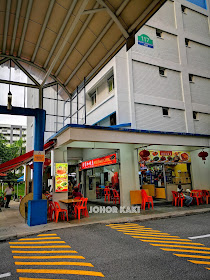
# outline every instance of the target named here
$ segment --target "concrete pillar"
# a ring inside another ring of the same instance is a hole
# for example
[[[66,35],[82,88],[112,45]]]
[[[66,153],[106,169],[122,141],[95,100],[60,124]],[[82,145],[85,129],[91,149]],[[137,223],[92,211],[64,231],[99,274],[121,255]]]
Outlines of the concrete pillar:
[[[139,183],[137,178],[138,174],[138,173],[137,153],[134,149],[134,145],[130,144],[122,144],[124,145],[120,145],[120,188],[121,206],[130,206],[130,191],[133,190],[139,190]]]

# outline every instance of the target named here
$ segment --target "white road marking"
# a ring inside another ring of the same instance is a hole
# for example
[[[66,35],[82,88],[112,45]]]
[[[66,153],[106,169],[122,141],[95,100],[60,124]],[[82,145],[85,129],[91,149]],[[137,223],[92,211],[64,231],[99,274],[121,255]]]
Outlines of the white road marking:
[[[9,271],[8,273],[2,274],[0,274],[0,278],[2,278],[11,276],[11,273]]]
[[[210,234],[206,234],[208,235],[204,235],[192,237],[187,237],[190,239],[196,239],[203,238],[210,237]]]

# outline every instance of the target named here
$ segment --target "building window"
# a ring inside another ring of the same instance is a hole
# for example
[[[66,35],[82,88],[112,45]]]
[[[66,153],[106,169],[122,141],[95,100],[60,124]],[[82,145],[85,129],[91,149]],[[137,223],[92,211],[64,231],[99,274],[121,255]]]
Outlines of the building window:
[[[91,96],[91,98],[92,106],[96,104],[96,90]]]
[[[162,76],[166,77],[166,69],[161,67],[159,67],[159,72],[160,76]]]
[[[189,74],[189,82],[194,82],[194,76],[191,74]]]
[[[193,111],[193,119],[195,120],[199,120],[199,117],[198,112]]]
[[[182,13],[186,14],[186,7],[182,6],[181,7]]]
[[[163,116],[169,116],[169,108],[165,107],[163,107],[162,110]]]
[[[116,125],[116,112],[114,113],[110,116],[110,124],[111,126]]]
[[[114,88],[114,76],[112,76],[107,80],[108,85],[108,89],[110,93]]]
[[[189,39],[185,39],[185,46],[188,47],[189,47],[189,42],[190,40]]]
[[[163,35],[161,30],[157,29],[156,30],[156,36],[159,38],[163,38]]]

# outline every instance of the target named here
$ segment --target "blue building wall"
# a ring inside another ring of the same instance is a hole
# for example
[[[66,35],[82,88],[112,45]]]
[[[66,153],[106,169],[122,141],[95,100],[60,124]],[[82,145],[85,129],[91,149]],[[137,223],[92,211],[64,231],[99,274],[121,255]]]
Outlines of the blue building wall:
[[[205,9],[207,9],[207,7],[206,0],[187,0],[187,1],[192,3]]]

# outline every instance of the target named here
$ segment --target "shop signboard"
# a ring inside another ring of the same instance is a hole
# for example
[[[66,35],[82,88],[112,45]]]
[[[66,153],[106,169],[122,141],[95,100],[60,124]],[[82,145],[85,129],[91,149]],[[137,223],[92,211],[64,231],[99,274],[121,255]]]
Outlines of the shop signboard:
[[[55,192],[67,192],[68,190],[68,163],[56,163],[55,166]]]
[[[117,160],[116,153],[114,154],[108,155],[104,157],[94,159],[87,161],[82,162],[79,167],[80,170],[88,169],[93,168],[109,165],[116,164],[117,162]]]
[[[152,163],[187,163],[191,162],[190,154],[189,152],[175,151],[157,151],[149,150],[150,154],[146,159],[142,159],[139,154],[141,152],[140,148],[138,152],[139,158],[139,162]]]

